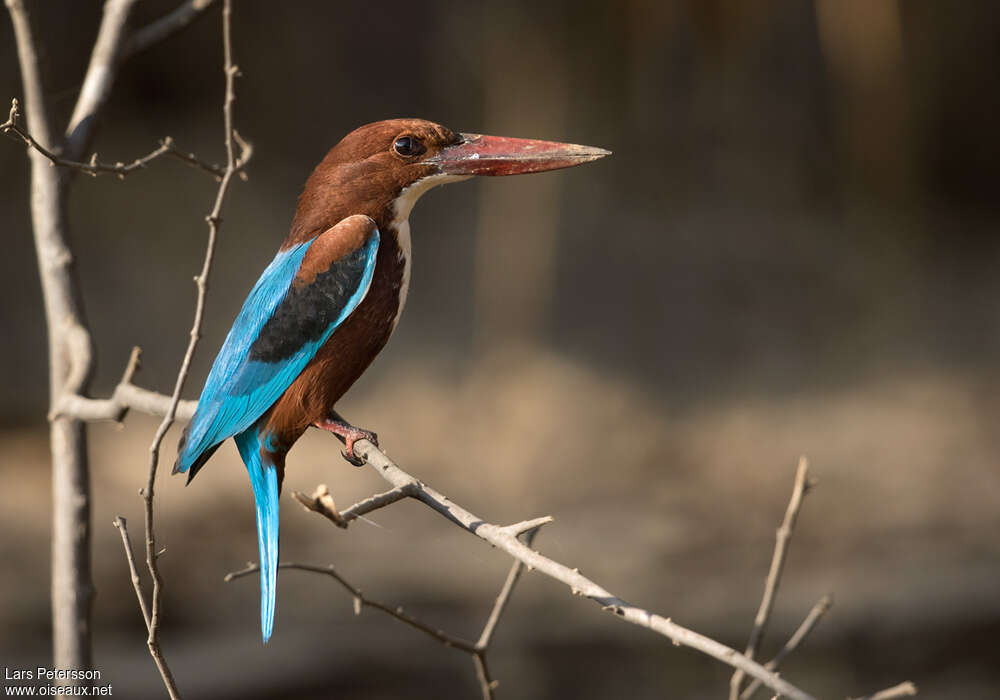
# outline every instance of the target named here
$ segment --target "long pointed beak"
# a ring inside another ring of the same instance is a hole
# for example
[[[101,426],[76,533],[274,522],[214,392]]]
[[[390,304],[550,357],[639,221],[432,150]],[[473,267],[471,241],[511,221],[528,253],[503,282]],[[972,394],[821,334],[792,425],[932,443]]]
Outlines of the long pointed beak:
[[[595,160],[611,154],[609,150],[587,146],[545,141],[474,134],[461,134],[461,143],[446,147],[425,162],[438,165],[442,174],[461,176],[466,175],[499,176],[532,173],[571,167]]]

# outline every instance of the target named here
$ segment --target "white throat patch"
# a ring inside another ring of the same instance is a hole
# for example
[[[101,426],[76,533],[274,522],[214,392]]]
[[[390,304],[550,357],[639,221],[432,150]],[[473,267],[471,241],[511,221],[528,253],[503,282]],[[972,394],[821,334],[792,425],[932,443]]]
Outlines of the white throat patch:
[[[396,233],[399,250],[399,259],[403,265],[398,308],[392,322],[392,329],[395,329],[406,302],[411,272],[411,238],[408,217],[416,201],[426,192],[437,185],[468,179],[472,176],[459,175],[434,174],[418,180],[402,190],[393,203],[393,215],[392,226]]]

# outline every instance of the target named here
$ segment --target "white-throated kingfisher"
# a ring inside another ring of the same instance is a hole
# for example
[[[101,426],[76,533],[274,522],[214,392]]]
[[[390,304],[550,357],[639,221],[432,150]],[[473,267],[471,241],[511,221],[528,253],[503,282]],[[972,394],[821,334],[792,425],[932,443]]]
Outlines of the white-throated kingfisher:
[[[251,290],[211,368],[195,412],[180,441],[174,472],[187,472],[189,482],[222,443],[232,436],[247,468],[255,500],[260,556],[262,638],[270,638],[274,619],[278,545],[278,498],[288,450],[310,425],[330,431],[345,440],[344,456],[355,465],[354,442],[363,438],[377,444],[375,434],[348,424],[333,410],[336,403],[366,369],[391,336],[405,303],[410,275],[410,231],[407,217],[418,198],[433,186],[478,175],[497,176],[539,172],[578,165],[609,155],[604,149],[562,143],[457,133],[437,124],[419,119],[398,119],[369,124],[354,130],[333,147],[307,180],[288,235],[277,254]]]

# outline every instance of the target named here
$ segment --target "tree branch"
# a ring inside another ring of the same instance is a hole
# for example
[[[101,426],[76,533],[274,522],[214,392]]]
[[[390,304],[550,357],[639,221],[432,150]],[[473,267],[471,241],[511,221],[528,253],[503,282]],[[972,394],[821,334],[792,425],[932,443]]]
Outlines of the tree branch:
[[[90,488],[86,428],[78,420],[63,418],[50,422],[50,440],[52,497],[51,586],[53,667],[82,670],[91,667],[91,606],[93,595],[91,560]],[[67,241],[69,225],[66,210],[68,180],[49,167],[49,163],[38,151],[28,151],[31,164],[31,219],[46,321],[49,376],[49,408],[54,408],[63,392],[84,393],[93,365],[90,337],[84,325],[83,301],[74,271],[74,259]],[[30,130],[43,145],[53,149],[55,130],[51,127],[39,66],[38,50],[23,0],[5,0],[13,25]],[[87,685],[73,680],[70,685]]]
[[[804,495],[812,484],[807,480],[808,462],[805,457],[801,457],[797,469],[792,495],[782,523],[776,533],[776,543],[760,606],[758,610],[744,655],[748,659],[754,658],[768,622],[779,585],[787,553],[787,549],[798,515]],[[730,700],[738,700],[745,673],[742,669],[737,668],[732,675],[730,683]]]
[[[359,440],[355,445],[355,454],[364,458],[377,474],[397,489],[412,489],[412,496],[456,525],[506,552],[531,570],[536,570],[569,586],[573,594],[591,599],[607,611],[626,621],[651,630],[672,640],[674,644],[686,646],[706,654],[736,668],[740,668],[778,693],[794,700],[810,700],[811,696],[752,660],[716,641],[676,624],[671,620],[633,605],[611,593],[579,572],[540,554],[518,539],[517,532],[528,524],[548,521],[544,518],[504,527],[492,524],[466,510],[401,469],[373,444],[365,440]]]
[[[121,380],[109,399],[94,399],[75,394],[63,394],[49,419],[66,416],[87,421],[112,421],[120,423],[129,410],[136,410],[151,415],[164,417],[170,409],[173,397],[144,389],[135,385],[132,379],[141,366],[141,350],[137,345],[133,349]],[[197,405],[195,401],[179,401],[175,409],[175,417],[187,420],[192,416]]]
[[[203,15],[204,10],[209,8],[216,0],[186,0],[175,9],[159,19],[136,31],[129,37],[121,51],[122,58],[128,58],[147,49],[169,37],[184,28],[196,19]]]

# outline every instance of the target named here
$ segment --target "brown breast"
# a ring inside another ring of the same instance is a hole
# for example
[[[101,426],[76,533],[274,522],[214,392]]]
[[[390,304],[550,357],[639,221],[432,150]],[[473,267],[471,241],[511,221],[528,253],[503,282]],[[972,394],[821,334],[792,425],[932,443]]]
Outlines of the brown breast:
[[[314,422],[327,417],[331,409],[368,367],[387,342],[394,328],[404,291],[406,260],[395,230],[388,224],[380,227],[380,241],[372,283],[363,301],[335,331],[272,409],[269,426],[277,432],[282,443],[291,444]]]

